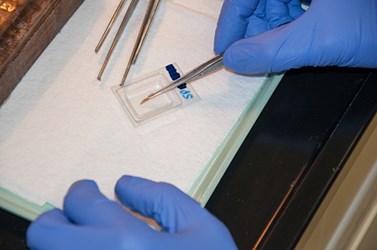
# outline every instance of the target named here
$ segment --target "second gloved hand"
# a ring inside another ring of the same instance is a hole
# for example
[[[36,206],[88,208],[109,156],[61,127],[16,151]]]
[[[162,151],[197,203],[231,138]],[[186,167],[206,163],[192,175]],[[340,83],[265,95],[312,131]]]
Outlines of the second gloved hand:
[[[226,67],[240,73],[252,74],[276,72],[307,66],[340,66],[377,68],[377,0],[371,0],[312,0],[309,8],[305,13],[299,0],[225,0],[218,23],[215,40],[215,53],[225,52],[223,61]]]
[[[157,231],[151,228],[148,224],[129,213],[119,204],[106,198],[98,189],[94,181],[80,181],[72,185],[65,198],[63,211],[56,209],[45,213],[32,223],[27,232],[27,243],[30,248],[39,250],[58,249],[82,250],[109,249],[115,250],[143,249],[237,249],[229,232],[223,224],[191,198],[172,185],[154,182],[140,178],[128,176],[123,176],[116,185],[115,191],[120,201],[130,209],[157,221],[163,230]]]

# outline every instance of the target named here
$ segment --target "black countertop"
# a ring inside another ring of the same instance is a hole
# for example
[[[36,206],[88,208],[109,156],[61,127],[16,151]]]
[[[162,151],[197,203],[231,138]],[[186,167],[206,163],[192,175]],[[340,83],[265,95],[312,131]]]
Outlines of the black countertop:
[[[206,207],[227,225],[240,249],[262,248],[267,249],[289,249],[294,247],[343,165],[355,145],[377,110],[377,70],[328,68],[306,68],[287,72],[233,160]],[[0,249],[25,249],[25,232],[29,222],[0,209]]]
[[[231,231],[240,249],[250,249],[254,247],[261,249],[290,249],[294,247],[343,165],[358,140],[376,112],[377,106],[377,71],[356,69],[323,68],[319,69],[307,68],[291,71],[286,74],[244,142],[211,198],[206,207],[226,224]]]

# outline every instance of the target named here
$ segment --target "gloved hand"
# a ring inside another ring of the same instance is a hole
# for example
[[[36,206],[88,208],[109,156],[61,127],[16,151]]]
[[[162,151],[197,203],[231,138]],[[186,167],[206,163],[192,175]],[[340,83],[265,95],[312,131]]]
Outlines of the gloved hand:
[[[262,73],[279,72],[292,68],[297,68],[305,66],[341,66],[377,68],[377,0],[312,0],[309,9],[304,13],[299,0],[225,0],[218,22],[215,38],[215,52],[218,54],[225,51],[223,61],[225,66],[239,73],[254,74]]]
[[[224,225],[195,201],[173,186],[165,183],[158,183],[135,177],[123,176],[116,184],[115,191],[118,198],[125,206],[144,215],[155,219],[161,226],[163,230],[159,231],[154,230],[145,222],[137,218],[123,208],[116,202],[108,199],[99,191],[95,182],[86,180],[77,182],[71,187],[65,198],[63,211],[55,209],[43,214],[32,223],[27,232],[27,243],[30,248],[41,250],[50,249],[79,250],[109,249],[113,250],[120,249],[124,250],[133,249],[237,249],[230,234]]]

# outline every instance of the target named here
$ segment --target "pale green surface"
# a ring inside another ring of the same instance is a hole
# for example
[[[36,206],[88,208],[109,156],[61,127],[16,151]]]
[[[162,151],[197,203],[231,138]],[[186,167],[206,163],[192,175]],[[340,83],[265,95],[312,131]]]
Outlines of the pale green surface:
[[[19,216],[29,220],[33,220],[40,214],[44,212],[53,208],[53,206],[47,203],[43,206],[39,206],[24,199],[20,197],[1,187],[0,188],[0,207]]]
[[[189,193],[192,197],[200,202],[204,206],[213,192],[237,151],[250,130],[265,106],[267,102],[278,85],[283,75],[277,75],[268,77],[257,95],[252,99],[239,119],[230,131],[227,136],[217,150],[212,158],[194,184]],[[24,199],[16,195],[1,187],[0,188],[0,207],[17,215],[26,219],[31,220],[35,219],[38,215],[48,210],[53,208],[53,206],[47,203],[43,206],[39,206]]]

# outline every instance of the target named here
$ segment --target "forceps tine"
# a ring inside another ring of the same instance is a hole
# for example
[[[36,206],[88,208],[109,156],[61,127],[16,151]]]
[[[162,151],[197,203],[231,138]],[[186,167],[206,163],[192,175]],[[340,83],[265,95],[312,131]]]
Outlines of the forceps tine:
[[[146,35],[148,32],[159,4],[161,0],[150,0],[146,11],[143,20],[139,33],[132,52],[125,70],[121,81],[120,86],[123,86],[125,82],[130,69],[131,65],[135,63],[139,54],[141,48],[145,39]]]
[[[206,75],[223,66],[222,57],[223,59],[223,54],[221,54],[200,65],[178,79],[157,91],[152,93],[144,98],[141,102],[140,105],[141,105],[150,100],[156,97],[169,91],[182,84],[191,82],[201,77]]]
[[[131,65],[136,61],[138,55],[153,18],[159,4],[160,0],[150,0],[141,26],[140,31],[133,50],[128,64],[120,85],[123,85]],[[115,47],[118,41],[134,10],[139,0],[132,0],[122,21],[113,41],[106,57],[98,75],[96,79],[100,80]],[[103,35],[96,48],[96,52],[98,51],[107,35],[112,26],[114,21],[118,15],[120,10],[124,4],[124,0],[121,0]]]
[[[108,35],[115,21],[119,14],[119,13],[123,6],[125,2],[125,0],[121,0],[118,5],[114,13],[105,30],[102,36],[95,49],[96,54],[100,49],[104,41]]]
[[[118,41],[132,14],[139,0],[132,0],[121,23],[116,34],[114,39],[108,52],[101,68],[97,77],[98,80],[100,80],[115,47]],[[115,19],[118,14],[117,14],[120,10],[121,9],[121,5],[123,5],[122,1],[121,1],[118,6],[118,7],[115,12],[112,19],[114,18]],[[110,23],[114,21],[110,21],[108,27],[111,28],[112,24],[110,24]],[[103,36],[106,34],[108,28],[107,27]],[[100,44],[103,42],[101,37],[101,39],[99,43]],[[98,50],[99,48],[97,44]]]

